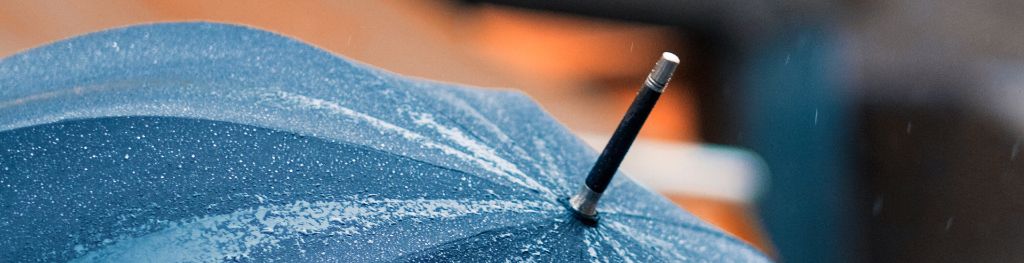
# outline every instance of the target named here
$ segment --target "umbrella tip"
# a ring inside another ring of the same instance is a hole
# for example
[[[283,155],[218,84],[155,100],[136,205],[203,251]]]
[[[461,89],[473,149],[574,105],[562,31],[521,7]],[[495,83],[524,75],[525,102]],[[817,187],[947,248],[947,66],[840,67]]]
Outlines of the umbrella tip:
[[[679,58],[674,54],[670,52],[663,52],[662,55],[661,59],[667,60],[677,64],[680,62]]]
[[[589,173],[584,184],[577,193],[567,201],[576,216],[584,223],[591,226],[596,225],[598,217],[597,205],[599,200],[613,178],[625,156],[657,101],[667,85],[679,63],[679,59],[675,54],[668,52],[663,52],[644,82],[636,97]]]
[[[663,92],[671,78],[673,73],[680,62],[679,57],[670,52],[663,52],[660,58],[656,63],[650,74],[648,76],[645,84],[658,92]]]

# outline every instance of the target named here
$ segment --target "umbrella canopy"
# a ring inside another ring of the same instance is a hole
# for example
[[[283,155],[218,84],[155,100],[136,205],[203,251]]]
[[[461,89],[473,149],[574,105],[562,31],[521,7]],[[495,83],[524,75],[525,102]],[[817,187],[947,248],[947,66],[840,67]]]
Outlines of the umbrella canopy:
[[[591,227],[578,221],[567,204],[598,156],[522,93],[469,88],[399,76],[362,65],[277,34],[237,26],[201,23],[147,25],[110,30],[61,41],[0,60],[0,245],[0,258],[15,262],[94,261],[134,262],[297,261],[540,261],[643,262],[674,261],[750,262],[767,261],[756,250],[688,214],[661,197],[619,175],[611,183],[600,205],[600,221]]]

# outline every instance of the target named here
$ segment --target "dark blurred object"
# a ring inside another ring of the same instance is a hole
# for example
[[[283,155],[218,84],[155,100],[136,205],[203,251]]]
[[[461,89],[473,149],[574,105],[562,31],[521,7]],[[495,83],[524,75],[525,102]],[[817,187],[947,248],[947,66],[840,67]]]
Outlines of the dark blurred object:
[[[1020,221],[1024,216],[1024,163],[1019,160],[1020,139],[1006,125],[961,105],[914,105],[868,104],[861,116],[864,123],[863,136],[866,143],[866,176],[871,206],[863,215],[872,219],[868,223],[873,262],[1024,262],[1024,229]]]
[[[863,1],[851,6],[845,29],[851,40],[845,49],[852,67],[852,79],[860,96],[859,120],[864,189],[860,217],[864,218],[871,262],[1022,262],[1024,258],[1024,226],[1019,222],[1024,216],[1024,165],[1019,159],[1024,113],[1021,108],[1024,102],[1024,67],[1019,66],[1024,58],[1024,38],[1019,27],[1024,21],[1024,2],[1003,0],[965,1],[938,0],[934,1],[899,0],[895,1]]]
[[[855,146],[850,133],[856,128],[851,115],[855,113],[850,95],[836,73],[843,67],[836,59],[837,40],[833,29],[823,25],[806,24],[794,27],[791,31],[771,39],[742,59],[734,73],[735,77],[725,84],[734,87],[726,102],[736,126],[721,135],[729,142],[748,147],[762,156],[772,172],[769,190],[759,203],[760,215],[779,253],[779,260],[785,262],[859,262],[865,257],[860,218],[856,216],[860,207],[857,202],[858,184],[852,150]]]

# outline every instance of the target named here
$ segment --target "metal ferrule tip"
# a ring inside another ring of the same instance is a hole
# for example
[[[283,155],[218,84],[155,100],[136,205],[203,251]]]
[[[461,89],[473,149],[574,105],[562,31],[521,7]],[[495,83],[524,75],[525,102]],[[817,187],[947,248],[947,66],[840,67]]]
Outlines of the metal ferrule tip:
[[[599,193],[591,189],[585,183],[577,193],[570,200],[570,206],[580,215],[593,219],[597,217],[597,205],[602,193]]]
[[[645,86],[660,93],[664,90],[670,80],[672,75],[679,63],[679,59],[675,54],[668,52],[663,52],[661,57],[657,62],[645,81]]]

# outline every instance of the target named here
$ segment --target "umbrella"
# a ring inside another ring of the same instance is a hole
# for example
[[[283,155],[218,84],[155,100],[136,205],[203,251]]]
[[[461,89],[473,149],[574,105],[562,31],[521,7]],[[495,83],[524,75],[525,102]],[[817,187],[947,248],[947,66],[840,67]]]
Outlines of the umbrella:
[[[582,192],[570,201],[598,156],[527,97],[517,92],[478,89],[399,76],[353,62],[280,35],[239,26],[204,23],[169,23],[120,28],[64,40],[0,60],[0,245],[1,261],[30,262],[76,261],[155,262],[263,261],[309,262],[424,261],[562,261],[619,262],[701,261],[759,262],[767,259],[747,245],[684,212],[665,199],[622,176],[615,176],[617,164],[590,172],[599,184],[584,184]]]

